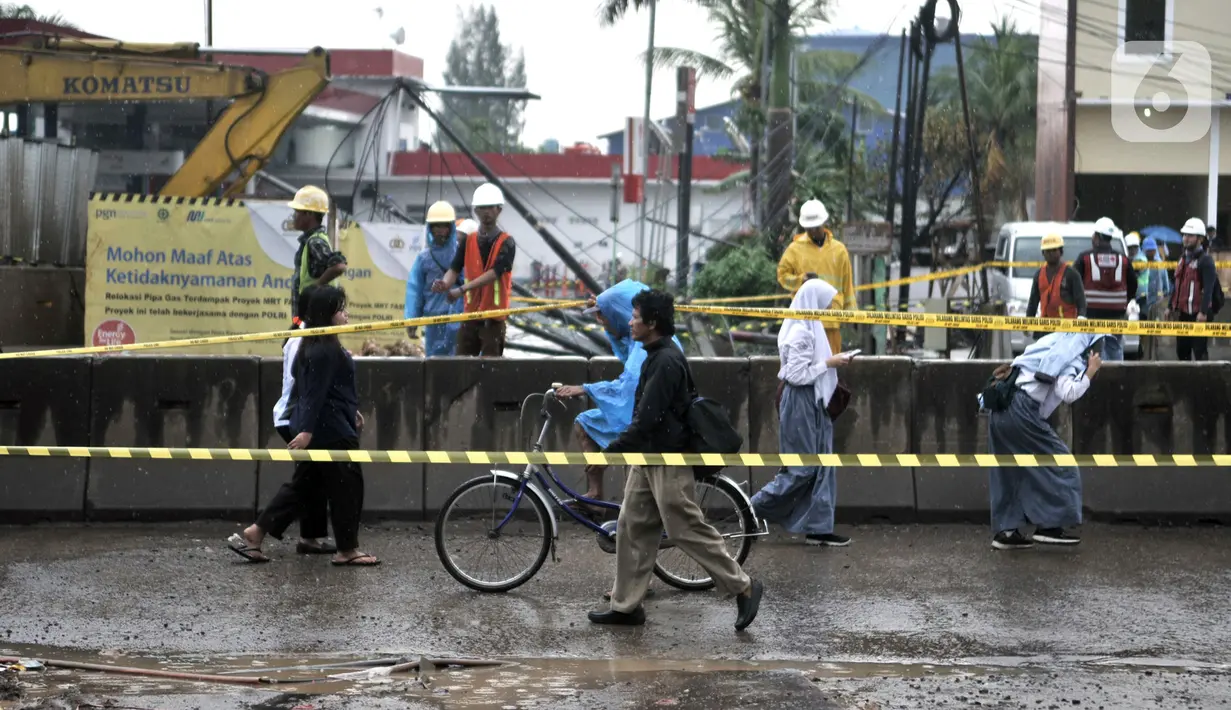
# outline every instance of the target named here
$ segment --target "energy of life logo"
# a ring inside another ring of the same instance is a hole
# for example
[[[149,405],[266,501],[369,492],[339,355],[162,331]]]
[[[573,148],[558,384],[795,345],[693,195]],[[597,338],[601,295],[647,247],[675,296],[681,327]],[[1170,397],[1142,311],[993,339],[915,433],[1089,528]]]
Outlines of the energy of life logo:
[[[135,344],[136,340],[135,332],[129,324],[122,320],[114,319],[101,322],[95,329],[92,336],[92,346],[105,346]]]
[[[1135,41],[1121,44],[1112,56],[1111,99],[1111,121],[1114,132],[1124,141],[1138,143],[1190,143],[1202,139],[1209,131],[1212,121],[1212,62],[1209,52],[1199,42],[1175,41],[1168,44],[1155,41]]]

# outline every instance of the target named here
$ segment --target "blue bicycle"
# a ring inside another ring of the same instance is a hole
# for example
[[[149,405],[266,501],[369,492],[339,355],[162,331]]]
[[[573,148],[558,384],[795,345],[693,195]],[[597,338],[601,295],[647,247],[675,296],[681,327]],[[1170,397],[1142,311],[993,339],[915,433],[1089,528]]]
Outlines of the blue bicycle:
[[[507,592],[532,579],[550,554],[555,561],[559,530],[552,503],[579,524],[594,532],[598,546],[604,553],[615,554],[616,520],[597,523],[569,503],[575,502],[617,513],[620,504],[587,498],[572,491],[547,464],[529,464],[521,474],[498,470],[462,483],[445,501],[435,523],[435,542],[437,553],[446,570],[463,585],[480,592]],[[768,527],[760,521],[752,509],[748,495],[739,484],[721,473],[697,479],[696,499],[707,520],[726,540],[732,555],[741,564],[746,560],[755,537],[768,534]],[[705,570],[681,551],[664,535],[654,572],[665,583],[683,590],[705,590],[715,586]],[[542,452],[552,419],[550,405],[557,402],[554,386],[542,395],[540,414],[543,424],[533,451]],[[553,482],[569,498],[563,498],[551,487]],[[541,395],[531,394],[522,402],[523,411],[528,400]]]

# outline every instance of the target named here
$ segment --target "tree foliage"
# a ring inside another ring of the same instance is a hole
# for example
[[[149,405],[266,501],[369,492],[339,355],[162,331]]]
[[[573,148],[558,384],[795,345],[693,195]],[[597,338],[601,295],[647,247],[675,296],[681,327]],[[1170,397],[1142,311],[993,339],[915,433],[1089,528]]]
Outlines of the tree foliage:
[[[78,29],[74,24],[67,22],[59,12],[48,15],[40,14],[28,4],[6,3],[0,3],[0,19],[31,20],[73,29]]]
[[[519,49],[515,54],[512,47],[501,43],[499,20],[495,9],[483,4],[464,12],[458,9],[458,31],[448,50],[444,75],[445,84],[451,86],[504,87],[526,87],[525,54]],[[513,101],[501,98],[477,98],[445,95],[441,98],[445,106],[444,118],[459,132],[459,136],[477,151],[518,152],[524,124],[524,101]],[[436,138],[442,145],[451,145],[441,134]]]
[[[776,262],[759,237],[749,241],[710,251],[708,262],[695,279],[692,290],[694,296],[700,298],[714,298],[771,294],[780,291],[776,279]]]

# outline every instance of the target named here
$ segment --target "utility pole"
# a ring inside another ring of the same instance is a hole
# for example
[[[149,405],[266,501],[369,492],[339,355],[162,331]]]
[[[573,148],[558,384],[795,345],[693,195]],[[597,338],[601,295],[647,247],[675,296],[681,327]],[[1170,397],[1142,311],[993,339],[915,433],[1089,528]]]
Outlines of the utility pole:
[[[612,163],[611,180],[610,217],[612,223],[611,242],[611,260],[609,266],[608,286],[609,288],[617,282],[617,245],[616,238],[620,217],[621,193],[621,165],[617,163]]]
[[[649,152],[652,86],[653,70],[653,56],[655,45],[656,0],[649,0],[649,35],[645,66],[645,96],[641,144],[639,148],[641,155],[641,161],[647,175],[649,171]],[[637,235],[637,260],[643,263],[637,275],[645,282],[645,257],[647,214],[647,200],[643,190],[638,212]],[[660,161],[666,158],[660,155]]]
[[[848,182],[846,202],[846,223],[854,222],[853,189],[855,159],[856,137],[856,133],[859,110],[858,103],[852,100],[851,124],[849,145],[848,166]]]
[[[963,51],[959,29],[955,40],[956,60],[960,93],[966,131],[970,166],[969,166],[976,218],[976,243],[978,252],[975,259],[976,264],[986,261],[985,246],[986,236],[977,152],[970,112],[967,87],[964,69]],[[985,300],[990,301],[987,270],[980,268],[981,287]],[[956,16],[952,21],[957,22]]]
[[[210,47],[214,47],[213,34],[212,8],[213,4],[212,0],[204,0],[205,20],[205,46]],[[207,133],[213,118],[214,109],[212,101],[207,100],[204,104],[205,118],[205,130]]]
[[[689,249],[689,235],[691,211],[692,168],[695,115],[695,98],[696,69],[689,67],[678,67],[677,72],[677,138],[679,142],[679,186],[678,201],[676,278],[678,292],[681,296],[687,293],[688,280],[691,264]]]

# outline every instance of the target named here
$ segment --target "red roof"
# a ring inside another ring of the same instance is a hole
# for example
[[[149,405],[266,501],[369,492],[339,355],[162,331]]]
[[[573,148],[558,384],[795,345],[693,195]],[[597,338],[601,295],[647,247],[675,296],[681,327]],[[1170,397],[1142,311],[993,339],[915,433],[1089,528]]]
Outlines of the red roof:
[[[506,178],[564,179],[609,180],[611,176],[611,166],[622,164],[622,155],[556,154],[512,154],[482,153],[478,156],[496,173]],[[457,176],[477,177],[481,175],[464,154],[421,151],[394,153],[392,174],[403,176],[431,176],[447,172]],[[696,156],[693,160],[693,179],[699,181],[721,181],[746,168],[746,164],[714,157]],[[650,156],[649,174],[654,175],[658,168],[658,156]],[[672,178],[677,171],[677,163],[672,159]]]
[[[394,50],[328,49],[330,56],[330,72],[332,77],[398,77],[423,78],[423,59]],[[250,66],[269,73],[288,68],[297,63],[301,57],[295,54],[245,54],[241,52],[213,52],[213,58],[220,63]]]
[[[33,20],[15,19],[0,19],[0,35],[28,33],[43,35],[59,35],[68,37],[98,39],[109,39],[98,35],[57,25]],[[0,44],[14,44],[14,38],[7,38],[4,40],[0,40]]]

